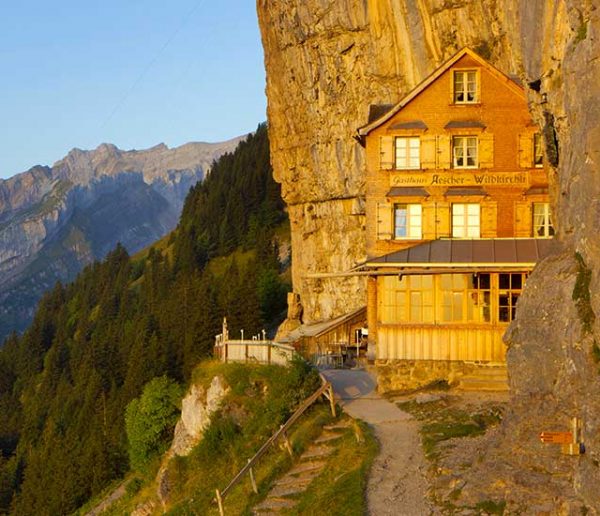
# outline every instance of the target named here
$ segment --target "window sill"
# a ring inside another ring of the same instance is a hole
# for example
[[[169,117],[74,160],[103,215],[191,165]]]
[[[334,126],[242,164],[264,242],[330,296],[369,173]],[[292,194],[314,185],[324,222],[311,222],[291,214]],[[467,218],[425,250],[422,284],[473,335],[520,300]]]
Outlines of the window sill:
[[[448,105],[453,106],[460,107],[469,106],[481,106],[483,102],[479,101],[475,101],[477,102],[453,102]]]

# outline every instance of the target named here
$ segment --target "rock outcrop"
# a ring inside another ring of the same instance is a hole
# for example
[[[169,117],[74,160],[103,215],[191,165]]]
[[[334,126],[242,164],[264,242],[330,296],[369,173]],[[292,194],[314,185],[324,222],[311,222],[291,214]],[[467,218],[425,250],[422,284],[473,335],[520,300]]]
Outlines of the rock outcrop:
[[[366,122],[370,104],[393,104],[457,50],[467,45],[505,71],[519,74],[527,88],[531,111],[543,134],[547,161],[552,165],[553,201],[560,249],[532,274],[507,339],[512,408],[501,431],[490,441],[487,456],[505,462],[498,479],[490,479],[482,466],[472,480],[480,487],[487,477],[512,509],[539,497],[549,500],[544,509],[552,513],[600,508],[599,480],[600,394],[598,355],[600,299],[600,240],[597,233],[600,219],[600,113],[599,6],[597,0],[419,0],[415,2],[404,0],[258,0],[257,5],[265,52],[270,139],[275,178],[282,183],[284,197],[289,206],[292,231],[294,291],[301,296],[306,322],[337,316],[365,303],[365,283],[359,277],[315,277],[315,273],[340,273],[365,259],[363,198],[365,162],[362,149],[351,139],[357,128]],[[580,458],[561,456],[556,448],[543,447],[536,438],[540,430],[567,430],[570,416],[582,417],[588,452]]]
[[[210,423],[211,417],[220,407],[230,389],[222,375],[217,375],[212,380],[210,386],[206,389],[200,385],[193,384],[182,401],[182,407],[181,416],[175,428],[174,437],[171,447],[166,454],[164,458],[156,479],[158,497],[164,507],[168,502],[171,486],[169,475],[169,467],[171,459],[175,456],[187,456],[200,441],[204,432]]]
[[[93,151],[75,149],[52,167],[37,166],[7,180],[0,180],[0,344],[9,331],[24,329],[28,324],[41,294],[53,286],[57,280],[69,281],[85,266],[95,259],[102,259],[119,241],[132,253],[159,239],[176,226],[188,189],[208,172],[213,161],[225,152],[233,151],[241,137],[222,143],[190,143],[171,150],[163,144],[147,150],[122,151],[113,145],[103,144]]]

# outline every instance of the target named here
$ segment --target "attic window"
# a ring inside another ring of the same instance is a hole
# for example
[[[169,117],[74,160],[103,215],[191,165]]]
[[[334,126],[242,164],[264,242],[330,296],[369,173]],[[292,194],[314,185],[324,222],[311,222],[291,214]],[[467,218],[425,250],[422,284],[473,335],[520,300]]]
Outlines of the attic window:
[[[459,104],[478,103],[477,86],[477,82],[478,75],[476,70],[464,70],[458,71],[458,70],[454,72],[453,92],[454,90],[454,103]]]

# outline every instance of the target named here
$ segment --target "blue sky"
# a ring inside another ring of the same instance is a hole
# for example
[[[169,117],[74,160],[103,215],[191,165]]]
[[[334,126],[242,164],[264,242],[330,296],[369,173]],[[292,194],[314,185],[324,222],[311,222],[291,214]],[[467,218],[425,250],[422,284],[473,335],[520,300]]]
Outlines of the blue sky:
[[[145,148],[163,142],[172,147],[191,141],[220,141],[254,130],[257,124],[266,119],[263,56],[254,0],[56,0],[24,0],[20,2],[0,1],[0,178],[6,178],[38,164],[52,164],[74,147],[91,149],[103,142],[113,143],[122,148]]]

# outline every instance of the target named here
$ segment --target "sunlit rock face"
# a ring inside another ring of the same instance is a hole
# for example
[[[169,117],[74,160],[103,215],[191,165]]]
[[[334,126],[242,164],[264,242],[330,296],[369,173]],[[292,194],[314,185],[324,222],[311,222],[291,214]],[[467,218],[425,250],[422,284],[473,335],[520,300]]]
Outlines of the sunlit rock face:
[[[531,275],[515,321],[507,335],[508,359],[513,409],[489,446],[488,456],[507,463],[494,493],[516,507],[537,491],[551,511],[578,511],[580,507],[600,507],[599,489],[600,400],[599,366],[593,356],[594,335],[600,334],[594,314],[600,312],[600,81],[598,1],[502,0],[489,1],[459,0],[257,0],[257,5],[265,55],[270,136],[275,177],[281,183],[292,223],[294,290],[300,295],[306,322],[338,315],[365,304],[365,281],[359,277],[314,278],[314,273],[345,272],[365,259],[363,198],[365,170],[364,152],[352,138],[358,126],[365,125],[370,104],[393,104],[460,48],[469,46],[505,72],[519,74],[527,88],[531,111],[544,135],[547,159],[553,166],[551,174],[554,211],[558,229],[556,253]],[[588,450],[582,458],[561,456],[557,448],[540,445],[537,434],[544,429],[567,430],[570,416],[581,416]],[[588,297],[582,292],[581,279],[586,270],[591,271]],[[472,478],[485,483],[486,461]]]

